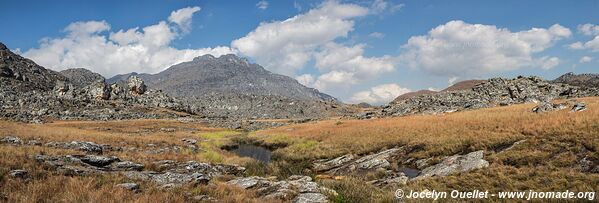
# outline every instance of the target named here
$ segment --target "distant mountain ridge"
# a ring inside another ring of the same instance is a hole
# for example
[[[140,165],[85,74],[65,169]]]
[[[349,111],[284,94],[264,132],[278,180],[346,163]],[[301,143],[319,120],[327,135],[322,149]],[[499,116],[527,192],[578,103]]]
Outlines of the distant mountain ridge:
[[[477,85],[482,83],[486,81],[484,80],[466,80],[454,84],[440,91],[426,90],[421,90],[413,92],[406,93],[399,96],[395,98],[392,102],[393,103],[419,96],[423,95],[427,95],[446,92],[454,91],[469,90],[473,88]]]
[[[574,74],[573,72],[569,72],[551,81],[551,82],[556,83],[560,83],[587,88],[599,88],[599,74],[593,74],[589,73],[583,74]]]
[[[306,87],[290,77],[273,73],[268,71],[258,64],[253,64],[244,59],[232,54],[216,57],[210,55],[198,56],[191,61],[174,65],[159,73],[155,74],[146,74],[132,73],[114,76],[106,81],[112,83],[124,80],[132,75],[136,75],[144,80],[150,88],[162,90],[171,95],[183,98],[190,97],[200,97],[208,95],[220,95],[224,94],[243,95],[277,96],[300,100],[325,101],[337,101],[334,97],[320,92],[313,88]]]

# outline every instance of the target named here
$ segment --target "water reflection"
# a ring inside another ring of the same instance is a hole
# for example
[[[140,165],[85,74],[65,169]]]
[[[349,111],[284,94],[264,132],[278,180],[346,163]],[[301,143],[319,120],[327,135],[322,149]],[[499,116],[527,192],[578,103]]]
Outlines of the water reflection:
[[[230,150],[240,156],[253,158],[258,160],[264,163],[269,163],[271,159],[272,153],[271,151],[266,148],[254,145],[246,144],[240,144],[236,149]]]

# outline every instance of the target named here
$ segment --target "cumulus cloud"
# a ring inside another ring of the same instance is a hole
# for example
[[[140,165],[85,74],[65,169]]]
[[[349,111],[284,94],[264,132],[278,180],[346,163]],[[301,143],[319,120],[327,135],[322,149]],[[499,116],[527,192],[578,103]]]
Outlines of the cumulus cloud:
[[[304,85],[307,86],[312,86],[315,80],[314,78],[315,77],[310,74],[305,74],[298,76],[295,78],[299,83]]]
[[[595,35],[599,35],[599,26],[587,23],[588,24],[578,25],[578,31],[583,34],[586,35],[591,36]]]
[[[231,46],[236,49],[242,54],[253,58],[268,69],[274,72],[289,75],[295,75],[296,71],[304,67],[308,61],[312,60],[312,55],[319,47],[340,37],[347,37],[348,33],[353,30],[354,25],[353,18],[367,15],[369,9],[353,4],[341,4],[335,1],[326,1],[321,5],[307,12],[282,21],[277,21],[262,23],[254,30],[245,36],[232,42]]]
[[[310,62],[314,62],[314,67],[318,69],[320,75],[303,75],[295,77],[303,84],[324,91],[328,91],[342,87],[346,88],[363,80],[373,78],[380,74],[393,71],[395,67],[394,58],[390,56],[370,57],[364,56],[365,44],[345,45],[335,42],[340,38],[346,38],[354,28],[354,20],[372,13],[372,9],[353,4],[343,4],[336,1],[326,1],[320,5],[306,12],[282,21],[277,21],[262,23],[254,30],[245,36],[232,42],[231,46],[240,53],[253,58],[267,69],[277,73],[294,76]],[[383,1],[377,1],[372,5],[379,4],[377,8],[388,9],[392,6]],[[375,34],[375,36],[382,37],[382,33]]]
[[[592,61],[593,59],[592,57],[588,56],[583,56],[579,61],[579,63],[587,63]]]
[[[578,25],[578,31],[584,35],[590,36],[594,36],[595,37],[591,40],[586,42],[576,42],[569,45],[567,46],[571,49],[577,50],[588,49],[592,50],[594,52],[599,52],[599,25],[588,24]]]
[[[461,21],[450,21],[431,30],[428,35],[411,37],[403,47],[404,51],[399,57],[401,62],[412,68],[419,69],[431,74],[443,76],[479,76],[490,72],[515,70],[525,67],[532,67],[549,68],[559,64],[559,58],[534,58],[533,54],[541,52],[554,45],[556,41],[571,36],[571,31],[563,26],[556,24],[548,28],[538,28],[517,32],[512,32],[504,28],[498,28],[492,25],[472,24]]]
[[[547,70],[555,67],[559,65],[561,61],[560,60],[559,58],[555,57],[540,57],[542,58],[538,59],[539,67],[540,65],[541,69]]]
[[[170,16],[168,18],[169,21],[176,24],[181,28],[183,32],[188,32],[191,28],[192,17],[194,13],[200,11],[200,7],[187,7],[182,9],[181,9],[171,12]]]
[[[262,0],[260,1],[256,4],[257,9],[258,8],[264,10],[268,8],[269,4],[267,1],[263,0]]]
[[[90,21],[70,23],[65,29],[66,36],[57,38],[47,38],[41,41],[39,48],[33,48],[25,52],[24,56],[32,59],[43,66],[57,70],[80,67],[87,68],[106,76],[131,72],[138,72],[155,73],[161,71],[170,66],[178,63],[191,60],[197,56],[208,54],[218,56],[234,52],[229,47],[223,47],[192,49],[178,49],[170,46],[173,40],[185,34],[187,28],[191,23],[192,14],[199,11],[199,7],[189,7],[172,12],[167,21],[161,21],[156,24],[141,28],[137,27],[125,30],[110,32],[110,25],[104,21]]]
[[[355,103],[365,102],[367,103],[376,104],[387,103],[399,96],[406,93],[411,92],[411,90],[407,88],[402,87],[397,84],[385,84],[373,87],[370,90],[358,92],[353,95],[350,100]]]

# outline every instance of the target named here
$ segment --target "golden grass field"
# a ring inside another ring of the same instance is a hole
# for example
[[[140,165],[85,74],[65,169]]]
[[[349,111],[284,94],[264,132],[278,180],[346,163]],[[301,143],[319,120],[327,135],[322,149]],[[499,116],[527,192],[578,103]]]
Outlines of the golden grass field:
[[[403,159],[435,158],[485,149],[485,159],[490,162],[490,167],[470,172],[412,182],[399,188],[439,190],[457,189],[461,190],[486,189],[492,191],[515,191],[533,189],[539,191],[599,191],[599,174],[579,171],[579,162],[584,156],[595,163],[599,162],[599,98],[582,98],[589,110],[573,113],[566,110],[540,114],[530,113],[535,104],[516,105],[438,115],[420,115],[404,117],[364,120],[331,119],[322,121],[291,125],[248,133],[213,128],[197,123],[184,123],[172,120],[143,120],[96,122],[88,121],[60,121],[44,124],[28,124],[0,121],[0,137],[11,135],[26,139],[40,139],[45,142],[81,140],[116,146],[147,148],[147,144],[170,145],[180,145],[183,138],[193,138],[203,141],[199,145],[204,151],[197,153],[188,152],[157,154],[125,152],[111,152],[107,154],[141,163],[151,170],[153,161],[166,159],[182,161],[192,160],[216,163],[238,164],[247,166],[249,175],[282,176],[298,173],[315,176],[306,169],[314,159],[331,158],[349,153],[365,154],[396,146],[409,146],[415,149]],[[208,194],[225,202],[264,202],[251,192],[226,185],[216,179],[206,186],[194,187],[189,186],[171,191],[148,189],[136,194],[113,187],[127,180],[120,176],[80,177],[67,177],[57,175],[40,167],[31,157],[38,153],[67,155],[81,152],[37,146],[20,146],[0,145],[0,201],[17,202],[184,202],[189,195]],[[358,177],[348,177],[342,180],[319,180],[322,184],[338,191],[335,202],[392,202],[394,188],[377,188],[364,183],[370,176]],[[267,144],[283,144],[288,146],[275,151],[275,160],[267,166],[220,149],[222,145],[239,138],[257,140]],[[14,169],[28,169],[34,178],[28,182],[8,179],[5,174]],[[502,154],[493,152],[521,140],[527,141]],[[175,132],[163,132],[160,128],[174,128]],[[152,188],[151,183],[142,183],[143,188]]]

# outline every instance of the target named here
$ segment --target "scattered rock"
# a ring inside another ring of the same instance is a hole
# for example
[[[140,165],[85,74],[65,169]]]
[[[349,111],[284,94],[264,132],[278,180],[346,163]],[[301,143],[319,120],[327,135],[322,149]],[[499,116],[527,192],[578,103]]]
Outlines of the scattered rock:
[[[489,162],[483,159],[484,154],[482,150],[480,151],[472,152],[466,155],[456,155],[448,157],[442,160],[441,163],[428,167],[422,170],[420,175],[414,179],[421,179],[434,176],[445,176],[460,172],[465,172],[473,170],[478,169],[484,168],[489,166]]]
[[[329,202],[327,196],[324,195],[320,193],[301,193],[303,194],[299,194],[293,201],[295,203],[322,203]]]
[[[290,177],[284,181],[276,181],[254,176],[251,177],[239,178],[226,182],[229,184],[235,185],[245,189],[255,190],[260,197],[284,200],[285,201],[293,200],[293,202],[329,202],[326,196],[321,193],[328,192],[335,193],[334,191],[320,186],[309,177],[307,176],[299,176],[295,175]]]
[[[84,163],[97,167],[104,167],[118,161],[120,161],[119,158],[113,156],[109,157],[92,155],[77,156],[73,155],[74,157],[78,158]]]
[[[19,170],[13,170],[9,172],[9,176],[13,177],[14,178],[26,179],[28,176],[28,171],[24,170],[17,169]]]
[[[89,153],[100,154],[104,151],[102,146],[92,142],[80,141],[73,141],[69,143],[59,142],[50,142],[45,145],[49,147],[59,148],[70,149],[74,149],[87,152]]]
[[[160,131],[165,132],[171,133],[176,131],[176,129],[174,128],[160,128]]]
[[[211,197],[207,195],[196,195],[198,196],[194,196],[190,199],[194,201],[207,202],[216,201],[216,199]]]
[[[186,138],[182,139],[183,142],[189,145],[195,145],[198,141],[195,139],[189,138]]]
[[[329,160],[321,160],[314,163],[313,162],[313,166],[316,171],[324,172],[330,174],[338,174],[349,173],[353,172],[357,170],[367,170],[372,171],[382,169],[388,169],[391,165],[389,159],[396,155],[402,148],[401,147],[391,148],[393,149],[384,150],[374,154],[361,157],[355,160],[353,155],[346,155]]]
[[[2,143],[14,145],[22,145],[23,143],[23,141],[18,137],[11,136],[8,136],[4,137],[1,141],[0,139],[0,143]]]
[[[120,184],[118,184],[115,186],[121,188],[132,191],[137,192],[140,190],[140,186],[136,183],[124,183]]]
[[[555,111],[561,110],[567,108],[568,104],[566,103],[552,104],[554,103],[548,102],[541,102],[540,104],[532,109],[532,112],[537,113],[541,113]]]
[[[355,155],[349,154],[343,156],[339,157],[326,161],[326,160],[319,162],[315,162],[313,165],[313,169],[316,171],[321,172],[319,171],[324,171],[339,167],[353,160]]]
[[[29,140],[27,143],[27,145],[40,146],[42,145],[42,142],[39,140],[35,139],[33,140]]]
[[[143,170],[144,166],[144,165],[136,163],[129,161],[125,161],[121,162],[118,162],[114,164],[114,169],[118,170],[131,171],[139,171]]]
[[[577,112],[586,110],[587,108],[585,103],[577,103],[572,107],[571,112]]]

